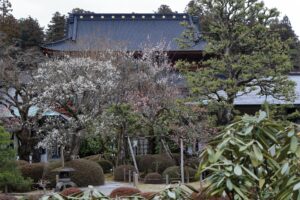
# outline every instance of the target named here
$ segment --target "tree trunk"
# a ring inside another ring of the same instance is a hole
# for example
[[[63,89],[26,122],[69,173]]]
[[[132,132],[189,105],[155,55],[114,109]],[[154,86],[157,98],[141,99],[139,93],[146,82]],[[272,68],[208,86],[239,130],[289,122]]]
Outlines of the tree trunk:
[[[81,142],[81,137],[77,135],[79,134],[74,134],[73,136],[72,134],[71,144],[68,151],[63,151],[65,152],[64,157],[65,155],[65,161],[69,161],[72,160],[72,157],[78,156],[80,148]]]
[[[32,155],[32,158],[33,162],[39,162],[40,160],[40,156],[36,148],[38,142],[34,137],[33,139],[31,131],[30,129],[26,127],[22,127],[22,129],[16,133],[16,135],[19,141],[18,151],[18,155],[20,159],[20,160],[24,160],[29,161],[29,156]]]
[[[122,158],[123,142],[123,131],[121,127],[120,129],[117,140],[118,140],[117,149],[117,155],[116,166],[120,165],[122,162]]]
[[[220,125],[226,125],[230,123],[233,119],[234,115],[233,110],[234,96],[236,95],[227,95],[229,96],[227,102],[225,102],[226,104],[219,108],[219,110],[217,114],[217,124]]]

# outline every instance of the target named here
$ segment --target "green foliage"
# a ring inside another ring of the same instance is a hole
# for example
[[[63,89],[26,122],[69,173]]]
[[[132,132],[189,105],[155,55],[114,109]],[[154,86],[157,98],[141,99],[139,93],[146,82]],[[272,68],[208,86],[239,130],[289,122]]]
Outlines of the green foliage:
[[[60,14],[59,12],[55,12],[53,15],[53,16],[46,32],[46,41],[49,42],[57,41],[63,39],[65,35],[65,30],[66,18],[65,16]]]
[[[98,137],[88,137],[84,139],[80,146],[79,155],[80,157],[84,157],[97,154],[101,152],[99,151],[103,151],[104,144],[105,142],[101,137],[97,136]]]
[[[95,189],[91,186],[89,186],[88,189],[79,193],[75,193],[67,196],[63,196],[62,194],[57,193],[53,193],[50,195],[46,195],[41,198],[41,200],[66,200],[70,199],[75,200],[91,200],[89,199],[98,200],[106,200],[111,199],[107,197],[102,193]]]
[[[3,18],[8,16],[12,10],[11,6],[12,8],[12,6],[9,0],[0,0],[0,17]]]
[[[20,171],[17,167],[15,160],[14,160],[16,155],[15,152],[12,147],[10,136],[10,134],[5,131],[3,127],[0,126],[0,189],[3,190],[27,190],[30,188],[31,184],[31,180],[29,179],[24,179],[21,175]]]
[[[170,7],[170,6],[162,4],[158,9],[156,13],[161,14],[173,14],[174,13]]]
[[[149,154],[147,155],[141,155],[137,157],[137,162],[139,170],[142,172],[148,173],[149,172],[156,172],[161,173],[167,168],[176,164],[175,161],[166,155],[164,154],[152,154],[154,155]]]
[[[117,181],[128,181],[129,179],[129,171],[131,171],[131,180],[133,180],[133,172],[135,172],[135,170],[134,166],[130,165],[121,165],[117,167],[114,170],[114,180]]]
[[[162,184],[163,182],[163,177],[158,173],[150,173],[146,175],[144,181],[144,183],[149,184]]]
[[[289,19],[288,16],[284,16],[282,20],[276,20],[271,26],[271,30],[276,32],[280,34],[281,40],[282,40],[288,43],[290,50],[289,49],[289,54],[291,58],[295,70],[299,70],[300,68],[300,42],[297,35],[295,33],[293,29]]]
[[[76,172],[72,172],[71,175],[72,181],[77,184],[78,187],[86,187],[90,185],[103,185],[105,181],[105,179],[103,171],[101,167],[96,163],[95,162],[84,159],[76,159],[78,160],[73,160],[66,163],[65,165],[68,167],[74,168]]]
[[[104,173],[110,173],[113,168],[113,166],[112,162],[111,162],[107,160],[102,159],[96,162],[102,167]]]
[[[185,72],[190,90],[194,97],[201,102],[206,104],[207,102],[217,109],[216,117],[219,125],[226,124],[232,120],[234,115],[233,107],[234,99],[238,96],[242,96],[254,91],[258,95],[268,95],[278,99],[293,100],[294,94],[294,82],[288,80],[286,75],[292,68],[289,56],[289,51],[288,44],[280,39],[279,34],[270,30],[271,23],[278,17],[279,13],[276,9],[269,9],[265,7],[263,3],[257,0],[197,0],[196,2],[202,12],[205,16],[208,23],[205,28],[209,31],[202,32],[200,40],[207,42],[204,52],[206,59],[202,62],[198,64],[198,68],[191,72],[189,69],[190,65],[183,62],[178,62],[177,66]],[[186,41],[188,45],[195,40],[195,33]]]
[[[91,200],[89,199],[98,200],[117,200],[121,199],[132,200],[141,200],[145,199],[154,200],[158,199],[163,200],[171,200],[169,199],[184,200],[190,199],[191,193],[192,192],[197,190],[187,185],[183,186],[179,185],[174,187],[169,187],[169,186],[165,189],[158,193],[140,193],[139,189],[134,188],[122,187],[115,189],[111,194],[109,198],[91,186],[85,191],[80,193],[73,194],[69,196],[63,196],[57,193],[53,193],[50,195],[46,195],[41,198],[41,200],[65,200],[69,199],[76,200]]]
[[[207,185],[206,192],[211,195],[221,195],[225,192],[230,199],[272,199],[279,200],[299,198],[300,193],[299,191],[300,179],[298,175],[300,152],[300,138],[295,124],[271,120],[264,111],[260,111],[258,116],[251,116],[245,115],[238,121],[226,127],[224,131],[212,140],[201,155],[202,161],[200,167],[200,172],[208,171],[208,175],[206,179]]]
[[[157,194],[153,197],[150,199],[153,200],[157,199],[164,200],[168,200],[172,199],[177,200],[183,200],[192,199],[190,198],[191,194],[191,187],[189,186],[186,188],[185,188],[182,186],[179,185],[174,187],[169,187],[169,186],[165,189]]]
[[[20,43],[20,44],[22,48],[26,48],[35,46],[39,46],[43,41],[44,35],[42,27],[41,28],[37,20],[32,18],[33,17],[29,17],[27,18],[23,18],[19,20],[19,31],[20,37],[19,35]]]
[[[178,166],[173,166],[166,169],[165,170],[162,175],[164,179],[168,174],[170,182],[171,181],[180,181],[181,179],[181,174],[180,167]],[[184,167],[184,177],[186,181],[189,177],[189,181],[194,181],[197,170],[194,169],[190,167]]]
[[[20,166],[20,169],[23,177],[27,177],[31,179],[36,183],[42,179],[43,179],[44,175],[44,173],[46,166],[44,163],[34,163],[30,164],[25,164]]]

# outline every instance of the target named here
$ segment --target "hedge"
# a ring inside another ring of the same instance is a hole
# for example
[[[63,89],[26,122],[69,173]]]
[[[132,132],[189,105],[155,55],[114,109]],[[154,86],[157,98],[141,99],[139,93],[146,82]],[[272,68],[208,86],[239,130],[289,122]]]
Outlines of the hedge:
[[[144,183],[149,184],[159,184],[163,183],[163,179],[161,175],[158,173],[150,173],[146,175],[144,181]]]
[[[168,168],[163,172],[162,176],[165,177],[168,175],[170,181],[175,180],[179,180],[181,179],[181,175],[180,168],[179,166],[173,166]],[[186,181],[188,176],[189,177],[189,181],[193,181],[195,180],[195,176],[197,172],[196,170],[190,167],[185,167],[184,170],[184,177]]]
[[[112,171],[113,167],[113,166],[112,162],[111,162],[107,160],[102,159],[96,162],[102,167],[104,173],[110,173]]]
[[[117,167],[116,167],[114,171],[114,180],[116,181],[128,181],[129,179],[129,171],[131,171],[131,180],[133,180],[133,172],[135,172],[136,171],[134,167],[135,166],[129,165],[121,165]],[[125,175],[124,173],[125,170]],[[125,177],[125,180],[124,179]]]

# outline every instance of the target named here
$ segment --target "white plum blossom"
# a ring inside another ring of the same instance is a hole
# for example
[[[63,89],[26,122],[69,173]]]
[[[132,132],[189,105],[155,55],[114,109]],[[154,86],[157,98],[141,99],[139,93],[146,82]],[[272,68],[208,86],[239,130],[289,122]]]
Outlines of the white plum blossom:
[[[117,69],[109,59],[104,61],[88,58],[79,58],[64,58],[51,60],[41,64],[34,78],[36,85],[36,90],[40,93],[32,101],[40,108],[50,109],[66,116],[67,122],[63,120],[57,121],[61,125],[54,126],[51,131],[47,126],[47,132],[44,136],[44,140],[38,145],[45,147],[49,144],[49,148],[53,143],[59,141],[63,144],[58,145],[69,145],[70,151],[70,155],[76,154],[78,151],[80,142],[84,135],[84,131],[88,123],[94,120],[99,115],[100,115],[103,109],[109,102],[111,96],[116,88],[119,77],[119,74]],[[62,125],[66,122],[66,126]]]

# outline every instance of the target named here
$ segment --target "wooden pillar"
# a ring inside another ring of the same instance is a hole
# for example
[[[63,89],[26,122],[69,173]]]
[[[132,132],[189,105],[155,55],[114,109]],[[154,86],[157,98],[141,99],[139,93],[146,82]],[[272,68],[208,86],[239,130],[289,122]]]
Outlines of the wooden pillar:
[[[181,157],[181,161],[180,165],[181,163],[180,169],[181,167],[181,182],[184,183],[184,160],[183,155],[184,157],[183,152],[184,148],[183,147],[183,140],[181,137],[180,142],[180,151]]]

